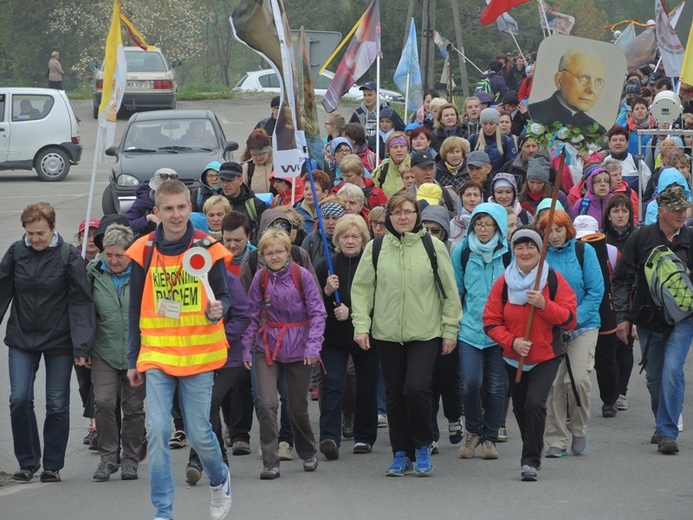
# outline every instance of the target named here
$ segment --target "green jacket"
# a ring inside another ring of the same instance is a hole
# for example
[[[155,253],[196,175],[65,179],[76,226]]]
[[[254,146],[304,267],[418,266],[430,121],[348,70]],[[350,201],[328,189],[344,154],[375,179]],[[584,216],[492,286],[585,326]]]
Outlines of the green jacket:
[[[375,184],[382,189],[388,198],[405,187],[400,169],[402,165],[410,163],[410,156],[408,155],[398,166],[389,158],[385,159],[371,174],[371,177]],[[381,171],[387,163],[387,174],[382,185],[379,183]]]
[[[433,239],[438,261],[438,271],[448,299],[442,300],[435,285],[432,267],[421,238],[427,232],[423,228],[417,232],[404,234],[401,240],[389,232],[385,235],[378,260],[377,287],[372,258],[372,241],[368,243],[357,268],[351,290],[352,314],[355,335],[369,332],[375,340],[403,343],[413,341],[424,341],[439,337],[456,340],[459,329],[462,310],[450,257],[445,245],[437,239]]]
[[[103,258],[99,255],[87,265],[87,276],[91,285],[96,308],[96,335],[92,355],[97,356],[116,370],[125,370],[129,367],[127,361],[128,341],[129,278],[124,283],[120,291],[120,295],[117,294],[111,275],[101,268]]]

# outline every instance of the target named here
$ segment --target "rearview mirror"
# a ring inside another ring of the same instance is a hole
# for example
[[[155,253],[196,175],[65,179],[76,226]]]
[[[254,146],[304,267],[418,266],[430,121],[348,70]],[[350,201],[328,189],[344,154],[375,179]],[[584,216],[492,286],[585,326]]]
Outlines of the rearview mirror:
[[[224,145],[224,151],[228,152],[229,151],[234,151],[238,150],[239,146],[237,142],[231,141],[226,141]]]
[[[110,156],[116,157],[118,148],[117,146],[111,146],[104,151],[105,155]]]
[[[173,68],[176,68],[182,66],[182,61],[178,59],[174,60],[173,60],[171,64]]]

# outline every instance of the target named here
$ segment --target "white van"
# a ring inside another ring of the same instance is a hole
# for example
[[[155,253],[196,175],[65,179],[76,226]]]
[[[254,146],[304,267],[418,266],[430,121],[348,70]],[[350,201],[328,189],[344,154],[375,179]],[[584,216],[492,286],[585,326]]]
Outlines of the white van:
[[[79,131],[79,123],[65,91],[45,88],[0,88],[0,170],[28,170],[35,169],[40,179],[46,181],[62,181],[67,175],[72,164],[76,164],[81,160],[82,150]]]

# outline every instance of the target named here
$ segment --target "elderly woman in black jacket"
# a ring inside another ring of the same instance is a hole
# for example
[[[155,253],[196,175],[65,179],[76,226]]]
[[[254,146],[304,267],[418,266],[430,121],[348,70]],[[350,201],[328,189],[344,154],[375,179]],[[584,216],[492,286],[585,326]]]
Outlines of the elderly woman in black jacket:
[[[12,307],[6,330],[5,343],[9,348],[10,408],[14,449],[20,468],[12,475],[15,481],[30,481],[43,463],[42,482],[59,482],[69,434],[70,381],[73,363],[83,367],[88,364],[95,333],[95,309],[86,275],[84,262],[76,248],[65,242],[55,229],[55,209],[48,203],[31,204],[22,212],[21,219],[26,234],[20,240],[11,245],[0,263],[0,322],[12,302]],[[41,453],[40,436],[34,409],[34,381],[42,356],[46,367],[46,416],[43,426],[44,449]]]

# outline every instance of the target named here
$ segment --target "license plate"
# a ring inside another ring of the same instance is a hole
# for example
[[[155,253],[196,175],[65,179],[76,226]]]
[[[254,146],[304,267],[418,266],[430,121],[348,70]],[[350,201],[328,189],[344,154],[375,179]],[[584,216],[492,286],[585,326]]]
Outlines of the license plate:
[[[126,85],[130,88],[149,89],[150,87],[150,82],[148,81],[127,81]]]

